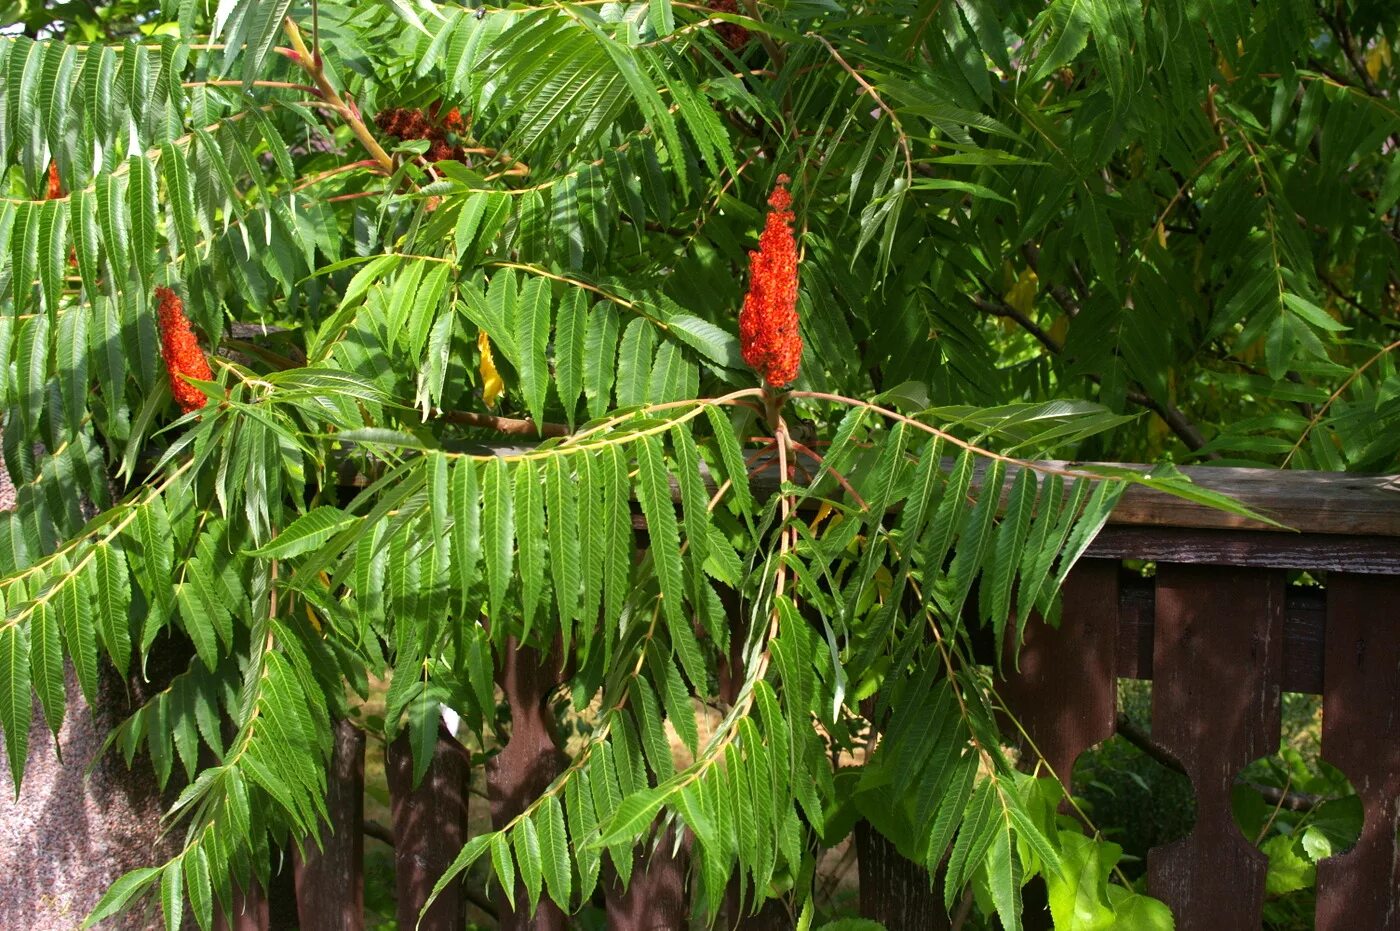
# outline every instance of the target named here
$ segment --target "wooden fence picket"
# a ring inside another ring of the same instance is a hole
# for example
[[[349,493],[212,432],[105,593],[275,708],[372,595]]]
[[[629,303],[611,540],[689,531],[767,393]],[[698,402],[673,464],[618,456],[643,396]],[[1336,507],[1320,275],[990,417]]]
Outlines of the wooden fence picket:
[[[1351,851],[1322,861],[1318,866],[1316,931],[1348,931],[1359,928],[1392,931],[1400,930],[1400,850],[1396,850],[1400,800],[1400,578],[1389,576],[1361,576],[1336,573],[1328,579],[1327,628],[1322,756],[1348,776],[1361,800],[1365,818],[1359,841]]]
[[[364,927],[363,826],[365,733],[349,720],[338,720],[334,726],[334,749],[328,778],[327,809],[330,823],[322,831],[319,841],[304,841],[304,854],[295,854],[295,883],[300,931],[359,931]]]
[[[1191,780],[1197,799],[1197,817],[1190,835],[1148,853],[1148,892],[1170,905],[1181,931],[1260,927],[1268,858],[1239,832],[1232,813],[1232,791],[1238,773],[1253,760],[1277,751],[1280,731],[1280,681],[1285,577],[1281,571],[1262,569],[1232,569],[1164,564],[1157,569],[1152,739],[1180,763]]]
[[[557,743],[547,701],[562,679],[557,652],[546,657],[534,648],[520,645],[512,636],[497,658],[496,681],[510,709],[510,735],[505,745],[485,766],[492,825],[499,830],[507,825],[545,792],[567,763]],[[566,915],[545,895],[534,914],[530,914],[529,898],[523,879],[517,877],[513,908],[497,888],[495,899],[503,931],[563,931],[570,926]]]
[[[420,784],[413,786],[413,757],[408,733],[403,733],[386,748],[386,774],[390,790],[394,837],[398,927],[406,929],[418,928],[424,931],[455,931],[465,924],[466,899],[458,882],[448,886],[419,921],[419,915],[437,881],[467,841],[469,765],[463,748],[441,727],[433,758]]]

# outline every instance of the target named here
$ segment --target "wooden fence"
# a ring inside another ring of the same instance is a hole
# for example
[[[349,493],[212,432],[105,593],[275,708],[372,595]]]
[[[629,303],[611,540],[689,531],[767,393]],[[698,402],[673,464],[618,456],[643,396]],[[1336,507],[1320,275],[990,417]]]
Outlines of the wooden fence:
[[[1198,469],[1194,478],[1288,524],[1283,531],[1138,488],[1130,490],[1067,583],[1060,630],[1032,622],[1017,674],[1002,692],[1056,772],[1067,776],[1078,754],[1115,734],[1117,679],[1153,679],[1152,740],[1190,779],[1196,798],[1197,820],[1188,836],[1149,852],[1148,891],[1169,904],[1182,931],[1233,931],[1260,927],[1267,859],[1239,832],[1231,812],[1231,791],[1242,767],[1279,749],[1281,690],[1323,695],[1322,757],[1349,777],[1364,806],[1364,828],[1353,850],[1321,862],[1317,874],[1318,931],[1400,931],[1400,852],[1397,847],[1400,787],[1400,479],[1238,469]],[[344,722],[338,730],[329,806],[335,830],[293,866],[294,890],[249,896],[236,928],[356,929],[363,927],[363,734]],[[406,741],[387,747],[400,927],[411,928],[434,882],[466,839],[468,762],[462,749],[445,735],[426,779],[414,790]],[[497,680],[514,712],[511,740],[485,769],[490,816],[499,825],[524,808],[559,771],[561,755],[544,707],[557,682],[547,658],[526,649],[506,658]],[[861,912],[897,931],[947,926],[923,873],[870,831],[857,829]],[[688,927],[685,845],[662,844],[656,857],[639,859],[628,889],[604,877],[608,927],[629,931]],[[468,900],[460,883],[441,896],[420,926],[427,929],[461,928]],[[544,901],[533,920],[497,902],[502,928],[566,929],[570,920]],[[791,917],[771,906],[757,916],[727,919],[729,928],[791,928]],[[1324,587],[1289,586],[1289,570],[1309,570]],[[1155,561],[1155,578],[1124,571],[1124,559]],[[1029,927],[1050,925],[1044,912],[1026,915]]]

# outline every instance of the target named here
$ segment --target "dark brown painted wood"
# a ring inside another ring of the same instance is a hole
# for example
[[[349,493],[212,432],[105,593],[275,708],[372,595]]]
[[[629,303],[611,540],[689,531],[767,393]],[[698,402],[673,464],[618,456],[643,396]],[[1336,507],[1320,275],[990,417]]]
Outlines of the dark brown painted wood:
[[[998,687],[1015,719],[1023,727],[1034,749],[1027,746],[1023,761],[1028,772],[1037,761],[1036,750],[1067,787],[1071,785],[1074,762],[1082,752],[1113,735],[1115,718],[1120,566],[1117,561],[1085,559],[1077,564],[1062,587],[1062,607],[1059,628],[1052,627],[1036,614],[1028,621],[1017,662],[1012,638],[1007,636],[1004,660],[1005,680]],[[1045,883],[1036,877],[1022,891],[1024,911],[1023,923],[1028,931],[1048,931],[1052,925]],[[1016,735],[1013,721],[1003,724],[1007,735]],[[1060,806],[1068,814],[1070,810],[1067,801]]]
[[[1318,694],[1323,692],[1323,653],[1326,625],[1326,601],[1322,588],[1289,586],[1285,593],[1285,606],[1281,684],[1282,690]],[[1123,571],[1118,578],[1118,631],[1116,637],[1116,675],[1120,678],[1149,679],[1153,678],[1154,614],[1156,601],[1155,582],[1136,573]],[[979,641],[979,630],[971,630],[978,661],[989,664],[993,661],[989,638]],[[1002,688],[1008,696],[1014,694],[1015,684]]]
[[[1277,751],[1280,731],[1280,693],[1285,577],[1280,571],[1255,569],[1232,569],[1162,564],[1157,571],[1152,739],[1179,761],[1192,782],[1197,798],[1197,820],[1189,836],[1148,852],[1149,892],[1170,905],[1180,931],[1259,928],[1268,859],[1239,833],[1231,812],[1231,791],[1238,772],[1252,760]]]
[[[1007,664],[1007,679],[999,688],[1030,738],[1058,777],[1068,785],[1075,760],[1083,751],[1113,735],[1116,715],[1116,676],[1119,623],[1119,564],[1111,560],[1080,560],[1063,585],[1061,620],[1058,630],[1034,616],[1027,625],[1017,671]]]
[[[1320,931],[1347,931],[1364,928],[1379,931],[1400,931],[1400,853],[1397,849],[1398,798],[1400,794],[1400,622],[1400,578],[1380,578],[1338,574],[1329,578],[1322,756],[1347,774],[1363,804],[1365,820],[1360,837],[1352,851],[1323,861],[1318,865],[1316,927]]]
[[[255,884],[248,890],[241,889],[235,883],[234,892],[234,902],[231,907],[232,921],[226,920],[221,909],[216,909],[214,925],[216,931],[268,931],[270,926],[269,913],[269,904],[260,886]]]
[[[1086,551],[1086,555],[1104,558],[1125,558],[1201,564],[1340,571],[1369,574],[1400,574],[1400,536],[1343,536],[1334,534],[1261,532],[1242,530],[1212,530],[1111,525],[1104,528]]]
[[[301,931],[358,931],[364,927],[363,889],[364,732],[348,720],[338,720],[334,726],[334,747],[328,778],[327,806],[329,824],[322,829],[319,841],[306,839],[302,851],[295,854],[295,883],[298,913]]]
[[[285,868],[269,877],[268,890],[256,882],[245,889],[235,880],[233,884],[234,901],[231,907],[231,922],[224,918],[222,905],[216,905],[214,924],[215,931],[278,931],[297,927],[294,883],[291,868]],[[277,867],[281,858],[273,851],[273,868]],[[193,922],[186,923],[193,928]]]
[[[546,657],[533,647],[521,646],[511,636],[497,658],[496,678],[512,713],[508,743],[486,765],[487,788],[493,828],[503,828],[543,794],[567,762],[556,741],[555,726],[547,701],[561,679],[557,654]],[[529,897],[522,880],[517,878],[514,908],[494,884],[493,895],[503,931],[562,931],[570,925],[564,913],[546,896],[542,897],[534,914],[530,914]]]
[[[925,867],[902,856],[891,842],[863,819],[856,823],[855,830],[859,884],[859,913],[861,917],[882,923],[889,931],[939,931],[950,927],[949,917],[943,906],[941,888],[935,890],[932,876]]]
[[[469,767],[466,751],[443,728],[430,765],[418,787],[413,786],[413,763],[409,734],[403,733],[386,748],[386,774],[390,790],[394,837],[398,927],[419,928],[425,931],[455,931],[464,925],[466,901],[459,884],[452,884],[440,895],[420,921],[419,915],[435,884],[467,841]]]
[[[1326,623],[1326,601],[1322,589],[1289,586],[1285,593],[1284,623],[1281,684],[1282,690],[1318,694],[1323,691],[1323,651]],[[1117,656],[1117,675],[1121,678],[1150,679],[1154,676],[1152,660],[1155,600],[1154,580],[1125,572],[1119,582],[1119,607],[1120,615]]]
[[[1120,575],[1119,585],[1120,599],[1120,626],[1118,638],[1117,669],[1119,678],[1150,679],[1152,675],[1154,620],[1156,601],[1156,580],[1125,572]]]
[[[1326,625],[1326,599],[1321,589],[1290,586],[1285,595],[1285,609],[1281,683],[1283,690],[1319,694],[1323,691],[1323,659]]]
[[[689,927],[690,910],[686,882],[690,859],[690,839],[688,832],[676,844],[676,830],[673,826],[665,829],[654,844],[637,846],[634,851],[634,865],[629,884],[624,889],[615,869],[608,865],[605,891],[607,926],[610,931],[670,931]]]
[[[1033,745],[1067,787],[1071,786],[1074,761],[1086,750],[1113,735],[1115,726],[1120,564],[1116,561],[1085,559],[1077,564],[1062,587],[1062,607],[1059,628],[1053,628],[1037,615],[1030,618],[1020,650],[1018,667],[1013,665],[1012,639],[1007,637],[1006,680],[998,688]],[[1048,931],[1051,925],[1046,886],[1038,878],[1023,888],[1024,924],[1028,931]],[[1027,762],[1036,761],[1035,755],[1026,755]],[[1061,808],[1068,813],[1067,801]]]

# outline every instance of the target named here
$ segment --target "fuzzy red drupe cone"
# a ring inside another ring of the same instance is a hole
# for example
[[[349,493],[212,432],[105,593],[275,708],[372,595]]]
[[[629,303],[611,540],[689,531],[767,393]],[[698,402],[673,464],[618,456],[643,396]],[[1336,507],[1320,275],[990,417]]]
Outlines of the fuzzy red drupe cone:
[[[802,346],[796,304],[798,286],[796,245],[791,226],[795,217],[790,209],[791,197],[786,188],[789,178],[781,174],[768,201],[770,208],[757,251],[750,251],[750,284],[739,319],[740,341],[744,361],[762,376],[768,385],[775,388],[785,387],[796,378],[801,360]]]
[[[201,409],[206,403],[206,396],[181,376],[207,381],[213,380],[213,375],[205,355],[201,349],[188,319],[184,312],[182,301],[176,293],[167,287],[155,287],[155,294],[159,301],[158,318],[163,357],[167,367],[172,394],[184,413]]]
[[[48,171],[48,175],[47,194],[45,199],[50,200],[54,200],[59,199],[65,196],[56,162],[51,161]]]

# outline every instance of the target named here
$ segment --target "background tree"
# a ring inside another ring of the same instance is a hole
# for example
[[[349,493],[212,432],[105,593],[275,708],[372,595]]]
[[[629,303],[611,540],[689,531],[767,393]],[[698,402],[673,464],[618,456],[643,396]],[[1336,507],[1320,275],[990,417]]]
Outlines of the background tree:
[[[23,771],[33,692],[51,729],[64,719],[63,658],[91,701],[101,667],[140,672],[153,655],[182,657],[179,670],[110,737],[128,759],[145,753],[161,784],[178,784],[184,847],[114,886],[98,915],[158,886],[168,922],[230,906],[230,883],[268,874],[269,849],[316,832],[332,723],[388,676],[386,739],[408,733],[421,777],[446,703],[484,748],[509,744],[491,683],[524,644],[558,658],[560,715],[582,723],[583,740],[539,796],[466,845],[457,870],[486,857],[521,910],[547,896],[565,913],[585,903],[606,862],[623,874],[656,821],[688,829],[697,899],[713,915],[733,889],[747,906],[771,896],[810,914],[811,859],[863,818],[912,862],[942,871],[947,904],[965,895],[1014,928],[1025,878],[1069,876],[1053,790],[1013,770],[996,735],[994,677],[969,658],[972,629],[1014,639],[1034,608],[1054,616],[1054,592],[1132,475],[1024,466],[1021,457],[1200,458],[1334,469],[1393,468],[1397,451],[1392,332],[1400,181],[1389,3],[899,2],[847,9],[818,1],[708,8],[666,2],[464,8],[397,1],[389,4],[177,3],[129,14],[130,42],[73,10],[0,42],[2,389],[5,463],[19,486],[17,509],[0,518],[0,711],[12,773]],[[749,261],[768,203],[795,235],[802,366],[786,392],[787,369],[735,338],[740,307],[791,262]],[[1155,904],[1117,885],[1107,900],[1145,923],[1161,919]],[[633,559],[633,501],[647,524],[645,556]],[[1153,485],[1203,497],[1168,469]],[[836,771],[830,761],[849,749],[865,762]],[[666,728],[688,747],[678,766]]]

